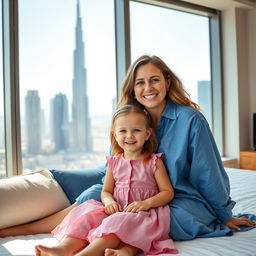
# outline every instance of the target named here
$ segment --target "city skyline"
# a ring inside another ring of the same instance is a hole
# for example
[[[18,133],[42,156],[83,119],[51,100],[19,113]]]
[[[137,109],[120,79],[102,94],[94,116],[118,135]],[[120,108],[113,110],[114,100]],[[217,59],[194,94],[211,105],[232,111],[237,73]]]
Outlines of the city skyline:
[[[92,145],[91,128],[89,113],[89,100],[87,94],[87,76],[84,58],[85,57],[83,36],[82,21],[80,14],[80,8],[79,1],[77,0],[75,35],[75,48],[73,51],[73,73],[72,88],[71,119],[71,123],[69,123],[69,115],[68,110],[69,106],[67,96],[62,93],[56,94],[54,98],[50,102],[50,119],[53,147],[54,151],[62,150],[66,150],[71,147],[74,152],[88,152],[93,151]],[[26,124],[26,152],[29,154],[38,154],[42,153],[42,123],[43,115],[41,115],[41,100],[38,93],[38,90],[28,90],[25,100],[26,106],[25,110]]]
[[[45,153],[62,151],[69,150],[71,145],[70,141],[72,140],[72,124],[69,120],[68,115],[68,107],[69,103],[66,95],[62,93],[58,93],[54,97],[50,102],[51,106],[50,122],[52,126],[51,129],[51,133],[50,137],[54,146],[53,145],[52,150],[47,149]],[[29,125],[28,126],[27,134],[30,134],[30,130],[34,123],[34,129],[32,130],[37,130],[36,137],[30,136],[30,140],[31,139],[35,145],[42,144],[37,142],[39,137],[43,138],[42,134],[37,133],[42,130],[38,126],[39,122],[43,128],[45,125],[42,119],[44,111],[40,106],[40,97],[38,91],[34,90],[35,91],[28,91],[26,99],[26,111],[28,111],[28,115],[33,120],[26,119],[26,121]],[[198,95],[198,103],[201,108],[201,110],[208,122],[211,128],[212,124],[212,113],[211,109],[212,105],[211,94],[211,82],[204,80],[202,81],[198,81],[197,85]],[[45,152],[38,150],[36,146],[31,146],[35,149],[33,154]],[[30,106],[27,102],[29,97]],[[42,118],[38,121],[39,116]],[[32,153],[30,149],[28,153]],[[46,134],[45,137],[50,136]]]

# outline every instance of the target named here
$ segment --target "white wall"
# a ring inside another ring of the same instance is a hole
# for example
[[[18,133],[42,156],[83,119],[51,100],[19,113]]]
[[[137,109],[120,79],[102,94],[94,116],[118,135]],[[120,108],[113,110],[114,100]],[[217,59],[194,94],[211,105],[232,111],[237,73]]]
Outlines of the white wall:
[[[222,19],[223,37],[223,48],[224,94],[224,109],[225,131],[224,135],[225,139],[224,143],[225,147],[224,151],[226,156],[239,158],[239,151],[253,149],[252,136],[252,113],[256,111],[256,26],[256,9],[247,9],[243,7],[235,7],[233,6],[223,11]]]
[[[236,19],[237,37],[238,67],[239,103],[239,134],[240,150],[246,150],[250,149],[252,137],[250,136],[252,114],[251,116],[250,98],[251,91],[250,84],[250,75],[249,77],[250,68],[249,70],[250,65],[249,36],[251,33],[249,30],[249,20],[248,18],[250,14],[247,10],[236,8]]]
[[[237,156],[239,152],[239,114],[238,99],[239,101],[238,92],[238,77],[237,75],[238,71],[237,58],[238,60],[237,52],[236,29],[235,15],[236,16],[235,8],[233,6],[229,8],[222,11],[222,38],[223,70],[223,86],[224,114],[224,155],[230,157]]]

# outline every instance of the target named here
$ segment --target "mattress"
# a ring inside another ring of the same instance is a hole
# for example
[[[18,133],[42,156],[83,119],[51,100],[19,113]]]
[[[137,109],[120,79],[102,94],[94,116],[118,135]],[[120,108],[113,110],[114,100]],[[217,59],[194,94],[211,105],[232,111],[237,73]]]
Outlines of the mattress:
[[[255,228],[246,232],[236,232],[231,236],[212,238],[200,238],[189,241],[175,242],[175,245],[180,252],[181,253],[175,255],[184,256],[256,256],[256,228]],[[231,196],[237,203],[234,209],[234,214],[245,213],[249,213],[256,214],[256,171],[245,170],[229,168],[226,168],[228,174],[230,178],[231,188]],[[53,245],[58,243],[50,234],[39,234],[37,235],[20,236],[12,237],[0,238],[0,256],[30,256],[34,255],[34,247],[38,244]],[[162,254],[162,256],[166,256],[171,254]]]

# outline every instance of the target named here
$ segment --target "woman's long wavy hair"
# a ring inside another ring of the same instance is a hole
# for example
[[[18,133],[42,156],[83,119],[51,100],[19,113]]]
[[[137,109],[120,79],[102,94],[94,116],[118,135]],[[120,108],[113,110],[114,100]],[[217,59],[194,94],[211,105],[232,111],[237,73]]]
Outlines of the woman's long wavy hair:
[[[146,128],[151,130],[151,134],[148,140],[146,141],[145,142],[143,146],[142,153],[145,157],[143,158],[146,160],[156,151],[157,147],[157,141],[155,133],[153,128],[152,127],[153,123],[150,114],[144,109],[139,105],[138,104],[136,105],[124,105],[117,109],[115,113],[112,118],[111,125],[110,134],[110,138],[112,149],[113,156],[114,155],[118,155],[123,153],[124,151],[118,144],[113,133],[113,132],[115,128],[115,123],[118,118],[122,116],[125,116],[131,113],[134,113],[141,114],[141,118],[145,118],[145,124]]]
[[[120,99],[117,105],[117,107],[127,104],[139,104],[135,98],[134,89],[136,72],[139,67],[146,64],[151,63],[161,70],[163,75],[166,80],[170,85],[168,93],[169,98],[175,103],[181,105],[191,106],[196,109],[200,110],[199,105],[194,102],[190,100],[190,96],[189,95],[184,88],[180,80],[165,63],[158,56],[143,55],[136,60],[129,68],[122,84]]]

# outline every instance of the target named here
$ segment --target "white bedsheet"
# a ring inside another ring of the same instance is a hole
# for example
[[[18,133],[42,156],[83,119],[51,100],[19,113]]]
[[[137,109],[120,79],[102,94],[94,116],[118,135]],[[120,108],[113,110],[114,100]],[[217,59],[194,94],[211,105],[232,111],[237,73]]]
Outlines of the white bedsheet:
[[[246,232],[237,232],[232,236],[227,237],[209,238],[196,239],[189,241],[175,242],[175,244],[180,253],[175,255],[184,256],[256,256],[256,228]],[[226,168],[228,174],[230,178],[231,188],[231,196],[237,203],[234,209],[234,214],[243,213],[251,213],[256,214],[256,171],[243,170]],[[58,242],[49,234],[38,234],[40,235],[9,237],[0,239],[0,256],[30,256],[34,255],[34,246],[38,244],[53,245]],[[162,256],[168,255],[170,254],[162,254]]]

